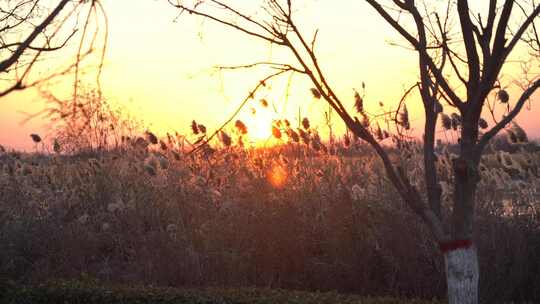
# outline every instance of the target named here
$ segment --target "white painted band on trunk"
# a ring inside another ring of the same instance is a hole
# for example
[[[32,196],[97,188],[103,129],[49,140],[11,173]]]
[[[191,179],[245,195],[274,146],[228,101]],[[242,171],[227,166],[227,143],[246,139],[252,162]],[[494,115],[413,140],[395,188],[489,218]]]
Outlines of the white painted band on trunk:
[[[461,248],[447,252],[444,254],[447,278],[448,296],[449,304],[478,304],[478,292],[479,270],[476,248],[472,246],[467,248]]]

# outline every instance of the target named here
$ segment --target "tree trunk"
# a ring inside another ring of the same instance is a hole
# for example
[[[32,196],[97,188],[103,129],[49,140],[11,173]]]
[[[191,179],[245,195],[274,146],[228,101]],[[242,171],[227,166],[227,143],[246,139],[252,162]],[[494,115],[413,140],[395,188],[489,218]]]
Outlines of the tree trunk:
[[[477,252],[475,246],[467,246],[460,248],[449,250],[444,253],[447,279],[448,295],[448,304],[478,304],[478,292],[479,270]]]

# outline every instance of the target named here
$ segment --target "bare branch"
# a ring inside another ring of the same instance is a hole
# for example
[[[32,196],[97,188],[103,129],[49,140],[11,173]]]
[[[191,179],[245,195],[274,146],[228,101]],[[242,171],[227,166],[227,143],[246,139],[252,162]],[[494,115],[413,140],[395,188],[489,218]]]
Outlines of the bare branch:
[[[283,74],[287,72],[295,72],[292,70],[280,70],[276,72],[267,76],[263,79],[250,91],[246,97],[237,108],[229,118],[211,135],[207,138],[201,142],[193,149],[187,154],[195,153],[204,147],[216,136],[239,114],[242,109],[247,103],[248,101],[252,99],[258,90],[262,87],[266,86],[267,82],[274,78]]]
[[[64,76],[73,71],[75,67],[75,62],[67,67],[60,71],[53,73],[34,81],[30,83],[23,83],[24,77],[22,77],[18,80],[12,85],[6,89],[0,91],[0,98],[5,96],[15,91],[26,90],[24,89],[35,87],[40,85],[60,76]],[[91,52],[91,50],[81,55],[81,60],[88,56]]]
[[[536,28],[534,22],[540,15],[540,5],[539,3],[534,10],[527,18],[522,24],[516,33],[515,32],[512,39],[506,48],[506,56],[512,51],[515,46],[521,39],[526,30],[531,26],[531,23],[533,25],[533,29],[536,35],[537,42],[540,41],[539,39],[538,41],[538,33],[536,32]]]
[[[195,8],[191,8],[179,3],[173,3],[172,0],[169,0],[169,3],[173,6],[189,13],[192,14],[207,18],[216,22],[232,28],[254,37],[256,37],[277,45],[284,45],[284,42],[281,40],[279,40],[272,36],[268,36],[252,31],[228,21],[206,13],[200,11]],[[263,26],[264,30],[267,28]]]
[[[54,47],[48,45],[50,41],[47,41],[47,46],[38,47],[36,46],[29,45],[28,44],[27,49],[35,51],[45,52],[49,52],[56,51],[60,49],[65,47],[71,38],[76,34],[77,30],[75,28],[72,33],[59,45]],[[24,42],[14,42],[16,43],[11,43],[0,46],[0,50],[6,48],[16,47],[20,47],[23,43]]]
[[[421,57],[423,57],[437,81],[440,83],[441,87],[448,96],[454,106],[461,107],[462,101],[450,86],[442,73],[437,67],[428,53],[425,45],[415,38],[392,17],[376,0],[366,0],[380,15],[410,43],[415,47]],[[414,4],[407,5],[403,4],[399,6],[409,11],[414,16],[418,31],[424,30],[420,15]]]
[[[476,47],[476,42],[473,35],[474,27],[471,21],[470,16],[469,8],[467,0],[461,0],[457,2],[457,6],[458,10],[461,27],[461,31],[463,36],[465,48],[467,53],[469,73],[469,78],[467,83],[468,89],[470,93],[474,92],[479,84],[480,78],[480,64],[478,55]],[[468,99],[471,100],[471,96],[468,96]]]
[[[226,66],[216,66],[215,68],[219,69],[220,70],[229,70],[248,69],[260,66],[268,66],[274,69],[283,70],[289,70],[297,72],[302,74],[306,74],[307,72],[306,71],[288,64],[272,62],[256,62],[256,63],[240,65]]]
[[[523,92],[513,109],[500,121],[491,129],[482,136],[478,143],[476,147],[476,154],[480,155],[487,144],[496,134],[507,126],[520,112],[526,102],[540,87],[540,78],[535,81]]]
[[[70,0],[62,0],[56,7],[32,32],[17,48],[13,54],[8,58],[0,62],[0,73],[8,70],[20,57],[36,38],[39,34],[43,32],[48,25],[58,16],[65,6]]]

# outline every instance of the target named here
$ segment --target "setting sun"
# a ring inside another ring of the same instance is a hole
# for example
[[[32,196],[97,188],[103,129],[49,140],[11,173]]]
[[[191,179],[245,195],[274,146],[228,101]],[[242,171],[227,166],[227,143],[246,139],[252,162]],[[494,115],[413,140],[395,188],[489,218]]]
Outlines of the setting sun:
[[[252,140],[257,141],[264,141],[269,139],[271,135],[271,130],[270,123],[264,122],[266,121],[260,121],[256,120],[249,124],[251,127],[249,136]]]
[[[275,119],[275,115],[271,113],[268,109],[265,108],[257,110],[252,109],[249,115],[246,115],[244,121],[248,129],[248,135],[250,140],[257,144],[264,142],[270,139],[272,135],[272,124]]]

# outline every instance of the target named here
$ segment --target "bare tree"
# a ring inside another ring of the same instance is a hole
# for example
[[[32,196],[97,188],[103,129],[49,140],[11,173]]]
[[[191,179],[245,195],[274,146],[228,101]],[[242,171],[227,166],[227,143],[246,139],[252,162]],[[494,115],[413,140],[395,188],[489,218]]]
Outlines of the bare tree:
[[[232,6],[231,1],[203,0],[193,1],[167,0],[182,13],[187,13],[209,19],[223,26],[289,50],[295,60],[291,62],[256,62],[241,67],[268,66],[277,70],[258,84],[245,100],[252,98],[256,90],[269,79],[287,72],[301,73],[310,79],[318,95],[326,101],[344,122],[349,130],[371,146],[383,162],[387,176],[404,201],[429,228],[445,259],[449,303],[477,303],[479,272],[477,253],[473,242],[473,231],[476,187],[479,180],[478,167],[483,152],[491,139],[517,116],[526,102],[540,86],[540,79],[537,74],[525,84],[520,96],[514,100],[506,115],[484,133],[479,132],[479,124],[488,96],[509,94],[496,85],[512,51],[519,46],[529,46],[534,54],[538,53],[539,41],[537,23],[540,12],[540,5],[534,1],[494,0],[480,4],[479,13],[472,9],[467,0],[447,1],[431,7],[422,1],[406,0],[364,0],[367,4],[404,38],[405,42],[417,54],[419,82],[412,88],[418,90],[425,114],[423,145],[425,194],[412,184],[404,169],[392,162],[372,129],[348,111],[345,104],[332,87],[320,65],[316,53],[317,31],[308,39],[295,22],[296,10],[292,0],[264,0],[260,2],[260,10],[255,14]],[[441,102],[455,109],[459,122],[459,154],[453,161],[454,186],[453,201],[447,220],[441,209],[441,193],[435,151],[436,129],[438,118],[443,109]],[[408,121],[396,119],[397,123],[408,128]],[[450,20],[457,16],[460,24],[453,26]],[[401,21],[406,18],[412,21],[408,27]]]
[[[105,16],[103,8],[98,0],[81,1],[77,0],[59,0],[54,7],[49,7],[50,3],[40,0],[20,0],[12,1],[2,0],[0,4],[0,74],[4,83],[0,87],[0,98],[12,92],[21,90],[41,84],[56,77],[75,71],[76,84],[81,60],[93,51],[99,32],[98,24],[99,24],[98,16]],[[32,71],[37,69],[38,62],[46,59],[45,54],[60,51],[67,48],[72,38],[80,36],[79,45],[76,49],[75,57],[72,64],[45,75],[31,75]],[[88,38],[89,25],[94,21],[96,28],[92,36]],[[102,57],[106,47],[102,47]],[[82,24],[82,31],[78,28]]]

